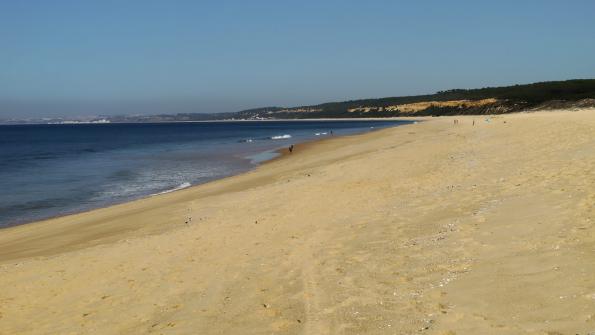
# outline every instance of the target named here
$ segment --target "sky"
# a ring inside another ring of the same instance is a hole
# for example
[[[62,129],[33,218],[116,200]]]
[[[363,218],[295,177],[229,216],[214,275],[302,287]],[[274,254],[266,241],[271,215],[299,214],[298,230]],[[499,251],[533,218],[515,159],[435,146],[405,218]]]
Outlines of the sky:
[[[195,112],[228,112],[263,106],[295,106],[363,98],[424,94],[451,88],[472,88],[575,78],[595,78],[595,1],[520,1],[282,1],[164,1],[0,0],[0,118]]]

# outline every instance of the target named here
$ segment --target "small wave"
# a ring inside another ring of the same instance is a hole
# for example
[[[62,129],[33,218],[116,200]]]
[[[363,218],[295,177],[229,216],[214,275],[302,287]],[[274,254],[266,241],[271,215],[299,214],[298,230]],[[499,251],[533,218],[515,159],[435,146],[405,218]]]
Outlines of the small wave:
[[[243,139],[238,141],[240,143],[249,143],[253,142],[253,139]]]
[[[325,132],[321,132],[319,133],[315,133],[316,136],[326,135],[329,133]]]
[[[152,196],[159,195],[169,193],[186,188],[190,187],[191,185],[190,183],[186,182],[183,183],[174,188],[160,192],[150,195]]]
[[[291,138],[292,136],[288,134],[284,134],[284,135],[271,136],[270,138],[271,140],[286,139]]]

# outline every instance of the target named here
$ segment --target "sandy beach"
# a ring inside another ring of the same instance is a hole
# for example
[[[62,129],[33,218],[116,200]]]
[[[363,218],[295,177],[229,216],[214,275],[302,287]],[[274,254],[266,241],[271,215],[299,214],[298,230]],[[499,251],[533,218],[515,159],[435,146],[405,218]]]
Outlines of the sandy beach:
[[[294,153],[264,165],[251,172],[175,192],[98,210],[0,230],[0,334],[552,334],[588,334],[595,330],[595,109],[512,114],[488,117],[471,116],[429,118],[419,123],[297,146]]]

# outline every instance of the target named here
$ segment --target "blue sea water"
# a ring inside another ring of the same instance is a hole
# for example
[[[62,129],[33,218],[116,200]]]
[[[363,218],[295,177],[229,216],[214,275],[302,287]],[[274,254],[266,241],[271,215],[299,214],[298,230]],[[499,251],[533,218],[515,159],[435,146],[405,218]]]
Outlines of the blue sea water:
[[[46,218],[100,207],[186,187],[246,171],[252,168],[262,161],[274,157],[275,150],[292,144],[329,136],[331,129],[335,135],[348,135],[406,123],[399,121],[275,121],[124,124],[28,125],[0,125],[0,228]]]

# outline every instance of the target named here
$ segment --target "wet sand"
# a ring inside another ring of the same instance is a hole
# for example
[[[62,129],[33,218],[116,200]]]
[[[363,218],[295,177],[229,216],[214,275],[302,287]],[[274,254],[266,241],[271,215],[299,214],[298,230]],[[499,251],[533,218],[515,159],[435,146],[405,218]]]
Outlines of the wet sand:
[[[418,334],[586,334],[595,329],[595,110],[513,114],[493,117],[456,117],[428,118],[425,122],[297,146],[294,152],[250,172],[192,188],[93,211],[0,230],[0,334]]]

